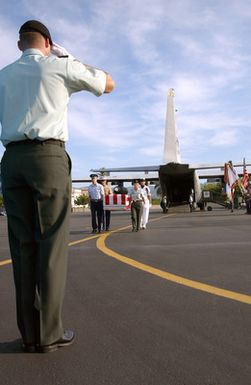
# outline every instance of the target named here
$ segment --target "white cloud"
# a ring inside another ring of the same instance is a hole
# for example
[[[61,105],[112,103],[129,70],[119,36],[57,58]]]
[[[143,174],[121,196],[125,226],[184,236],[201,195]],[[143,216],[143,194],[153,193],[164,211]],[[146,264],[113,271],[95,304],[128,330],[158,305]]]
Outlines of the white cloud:
[[[209,145],[210,144],[213,146],[217,146],[221,147],[228,146],[226,147],[236,144],[237,140],[238,140],[237,136],[238,134],[237,130],[229,129],[230,128],[226,129],[228,130],[222,131],[223,130],[215,132],[214,134],[209,141]]]
[[[124,120],[124,116],[114,113],[114,108],[113,104],[105,101],[100,101],[99,99],[89,100],[82,95],[77,98],[71,104],[69,118],[70,134],[70,138],[74,140],[87,140],[89,144],[101,145],[105,145],[108,151],[116,149],[118,152],[121,148],[130,146],[133,142],[134,138],[138,136],[140,129],[138,129],[134,122],[129,120],[128,117]],[[110,95],[105,95],[101,97],[109,99]]]
[[[250,96],[251,80],[249,38],[251,30],[251,0],[212,1],[182,0],[157,0],[153,2],[149,0],[133,0],[121,1],[107,0],[90,2],[77,0],[66,2],[45,0],[34,7],[34,2],[30,0],[22,0],[18,4],[14,15],[7,11],[0,18],[0,31],[2,38],[2,54],[0,60],[0,67],[18,58],[19,53],[16,47],[17,31],[20,25],[27,19],[37,18],[47,23],[55,40],[83,61],[103,68],[112,74],[116,82],[116,89],[114,93],[97,99],[86,94],[74,96],[70,102],[69,120],[70,138],[70,146],[73,150],[73,172],[79,172],[83,161],[79,148],[83,145],[91,158],[98,147],[102,147],[102,153],[88,160],[87,164],[100,162],[101,166],[110,162],[123,165],[133,162],[137,164],[142,163],[131,153],[139,151],[140,158],[145,156],[150,163],[162,158],[167,92],[170,87],[174,87],[178,129],[182,154],[182,158],[203,161],[203,157],[207,158],[224,156],[224,151],[233,151],[237,158],[246,149],[240,146],[241,136],[245,132],[247,152],[251,145],[248,133],[251,121]]]

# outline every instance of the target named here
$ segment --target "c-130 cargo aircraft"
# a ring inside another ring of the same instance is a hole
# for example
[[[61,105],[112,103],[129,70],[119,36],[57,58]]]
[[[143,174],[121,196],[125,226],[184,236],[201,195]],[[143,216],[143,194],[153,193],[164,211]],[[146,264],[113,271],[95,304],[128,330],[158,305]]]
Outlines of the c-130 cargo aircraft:
[[[111,173],[144,173],[143,177],[148,181],[158,180],[161,188],[161,204],[163,211],[167,212],[169,206],[173,206],[188,203],[190,194],[193,194],[193,202],[200,206],[201,194],[201,188],[199,179],[215,178],[219,178],[223,179],[224,175],[224,164],[187,164],[181,163],[179,144],[177,136],[177,131],[175,115],[174,98],[174,88],[168,90],[167,103],[165,131],[163,162],[165,164],[159,165],[145,166],[121,167],[93,169],[90,171],[107,175],[107,181],[118,181],[122,182],[131,180],[132,178],[120,176],[112,176]],[[243,167],[243,162],[233,164],[234,167]],[[147,174],[150,172],[155,172],[156,176],[151,176]],[[142,174],[137,177],[142,177]]]

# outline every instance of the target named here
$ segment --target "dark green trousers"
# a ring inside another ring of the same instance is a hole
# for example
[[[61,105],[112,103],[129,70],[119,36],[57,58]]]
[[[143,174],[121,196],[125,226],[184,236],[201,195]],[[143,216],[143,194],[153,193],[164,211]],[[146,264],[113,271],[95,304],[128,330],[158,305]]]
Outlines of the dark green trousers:
[[[2,189],[7,213],[9,241],[13,267],[16,293],[17,323],[24,342],[46,345],[54,342],[63,336],[63,328],[61,316],[66,278],[67,267],[69,220],[71,193],[70,160],[63,147],[53,144],[41,144],[31,142],[7,147],[1,162]]]
[[[140,224],[143,208],[143,202],[132,201],[131,206],[131,212],[132,226],[134,230],[139,230],[140,228]]]

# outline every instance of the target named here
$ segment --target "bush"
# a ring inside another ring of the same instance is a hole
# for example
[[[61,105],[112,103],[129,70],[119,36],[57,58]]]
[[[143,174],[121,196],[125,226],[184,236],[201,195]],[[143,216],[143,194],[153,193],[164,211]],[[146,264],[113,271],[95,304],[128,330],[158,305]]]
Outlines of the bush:
[[[74,200],[74,202],[76,205],[80,205],[85,206],[87,203],[88,205],[88,196],[84,194],[83,194],[79,196]]]
[[[160,199],[158,198],[152,198],[152,205],[159,205],[160,203]]]
[[[222,187],[223,187],[222,183],[218,182],[219,183],[208,183],[203,186],[203,190],[206,191],[211,191],[217,193],[221,193],[222,191]]]

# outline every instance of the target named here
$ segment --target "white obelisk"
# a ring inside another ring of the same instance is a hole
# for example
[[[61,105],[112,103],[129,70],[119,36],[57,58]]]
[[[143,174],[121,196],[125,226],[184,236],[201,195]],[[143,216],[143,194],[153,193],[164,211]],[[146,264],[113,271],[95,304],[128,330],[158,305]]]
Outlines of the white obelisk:
[[[165,164],[172,162],[177,163],[181,163],[180,153],[179,146],[179,142],[177,136],[177,132],[175,115],[174,100],[174,89],[170,88],[168,92],[167,103],[166,119],[165,132],[165,136],[164,149],[163,160]]]

